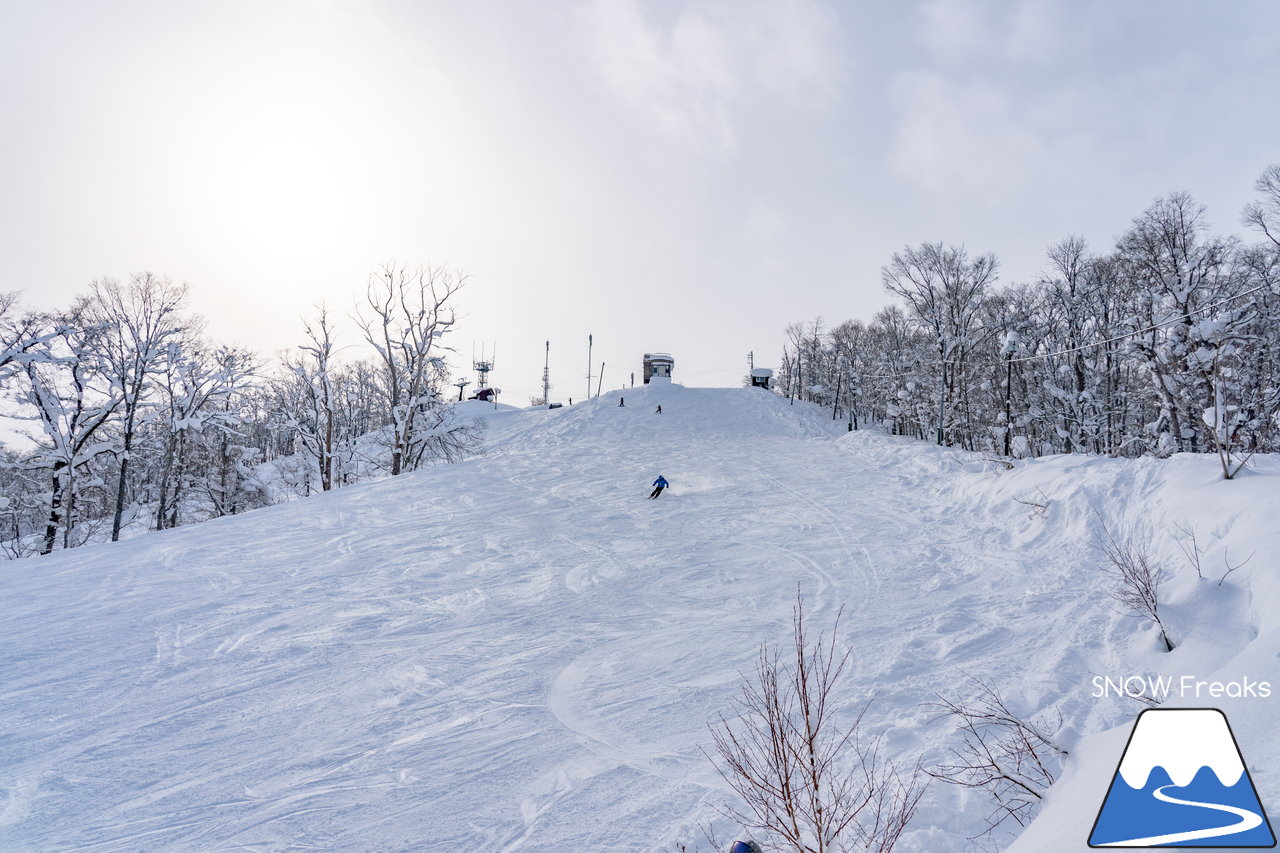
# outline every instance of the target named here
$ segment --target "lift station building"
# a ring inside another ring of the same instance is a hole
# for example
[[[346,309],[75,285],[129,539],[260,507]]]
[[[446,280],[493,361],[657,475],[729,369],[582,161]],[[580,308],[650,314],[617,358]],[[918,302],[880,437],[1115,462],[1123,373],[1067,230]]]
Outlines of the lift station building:
[[[645,353],[643,360],[643,376],[644,384],[649,384],[651,379],[656,378],[671,380],[674,363],[673,357],[667,353]]]

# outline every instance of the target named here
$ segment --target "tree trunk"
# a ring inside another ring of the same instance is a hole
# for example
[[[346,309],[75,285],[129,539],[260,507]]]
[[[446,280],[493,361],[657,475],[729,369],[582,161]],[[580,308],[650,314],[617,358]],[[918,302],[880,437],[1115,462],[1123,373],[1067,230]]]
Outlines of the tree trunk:
[[[117,487],[116,502],[113,518],[111,542],[118,541],[122,523],[123,507],[125,502],[127,481],[127,470],[133,437],[132,420],[131,413],[125,424],[123,453],[122,453]]]
[[[333,456],[334,424],[332,403],[326,398],[325,410],[326,416],[325,433],[322,448],[321,471],[322,491],[330,491],[333,486]]]
[[[941,360],[941,387],[939,393],[939,409],[936,444],[940,446],[944,445],[944,435],[948,397],[946,349],[942,346],[940,350]]]
[[[65,508],[63,512],[63,550],[72,548],[71,539],[75,517],[74,513],[75,493],[74,484],[69,476],[65,494],[66,494]],[[69,474],[74,475],[74,469],[68,468]]]
[[[133,435],[125,435],[124,442],[124,452],[120,457],[120,478],[115,485],[115,513],[111,518],[111,542],[120,542],[120,525],[124,518],[124,486],[129,464],[129,444],[133,444]]]
[[[162,472],[159,484],[155,529],[160,530],[164,529],[167,509],[167,504],[169,497],[168,493],[174,458],[176,453],[176,438],[172,433],[166,447],[166,453],[162,468]]]
[[[1011,417],[1012,371],[1012,354],[1006,358],[1007,373],[1004,406],[1004,413],[1005,417],[1003,451],[1005,457],[1011,457],[1012,426]]]
[[[64,489],[65,487],[60,474],[65,463],[57,462],[54,466],[52,476],[52,489],[50,503],[50,511],[40,555],[46,555],[51,553],[56,542],[58,527],[61,521],[61,509]]]

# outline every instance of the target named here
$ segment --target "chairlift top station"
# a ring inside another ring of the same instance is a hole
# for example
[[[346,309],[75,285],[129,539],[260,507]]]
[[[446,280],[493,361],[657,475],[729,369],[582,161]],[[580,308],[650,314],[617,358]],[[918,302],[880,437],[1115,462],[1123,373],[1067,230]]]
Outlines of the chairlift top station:
[[[674,357],[668,353],[655,352],[653,353],[645,353],[643,359],[643,378],[644,384],[649,384],[652,378],[671,380],[674,363]]]

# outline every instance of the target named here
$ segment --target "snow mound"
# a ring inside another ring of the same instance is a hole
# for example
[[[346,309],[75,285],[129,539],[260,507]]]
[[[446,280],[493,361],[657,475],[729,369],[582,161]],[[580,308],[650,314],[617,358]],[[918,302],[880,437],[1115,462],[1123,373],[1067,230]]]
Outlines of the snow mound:
[[[794,404],[762,388],[690,388],[668,381],[628,389],[605,392],[598,397],[556,409],[532,409],[504,422],[503,428],[491,432],[491,447],[514,443],[523,446],[549,446],[586,441],[615,444],[619,447],[705,440],[728,441],[767,438],[807,438],[836,434],[845,427],[831,421],[830,413],[804,402]]]

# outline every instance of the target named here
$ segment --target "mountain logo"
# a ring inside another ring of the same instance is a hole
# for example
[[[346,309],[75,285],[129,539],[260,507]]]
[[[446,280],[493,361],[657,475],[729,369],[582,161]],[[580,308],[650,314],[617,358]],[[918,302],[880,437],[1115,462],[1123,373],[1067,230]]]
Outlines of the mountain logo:
[[[1277,843],[1225,715],[1218,709],[1148,709],[1139,714],[1089,838],[1090,848],[1205,847],[1221,848],[1273,848]]]

